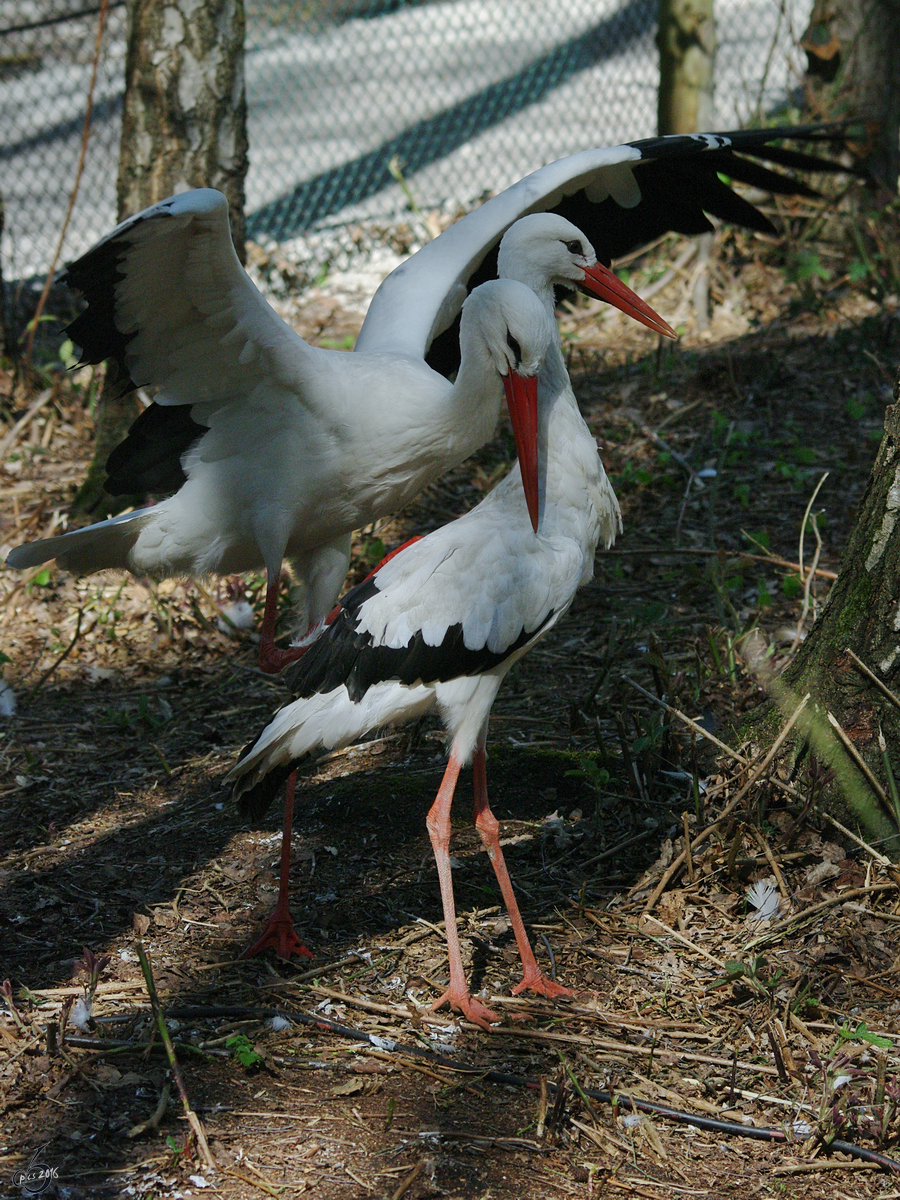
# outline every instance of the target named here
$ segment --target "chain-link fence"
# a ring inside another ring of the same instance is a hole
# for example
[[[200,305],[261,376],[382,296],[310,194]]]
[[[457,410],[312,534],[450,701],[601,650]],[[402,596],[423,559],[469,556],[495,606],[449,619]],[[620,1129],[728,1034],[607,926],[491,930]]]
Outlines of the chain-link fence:
[[[408,192],[422,206],[471,201],[487,190],[501,189],[541,164],[576,150],[654,135],[658,58],[655,46],[656,0],[445,0],[433,4],[395,0],[248,0],[247,81],[251,165],[247,183],[249,231],[253,238],[287,240],[308,230],[368,215],[390,216],[408,207]],[[98,19],[97,0],[0,0],[1,194],[7,208],[2,263],[7,281],[41,276],[50,262],[76,174]],[[810,0],[717,0],[716,125],[733,128],[782,102],[800,76],[795,43],[804,27]],[[114,0],[110,7],[100,60],[84,171],[62,258],[74,257],[115,224],[115,182],[124,62],[125,3]]]

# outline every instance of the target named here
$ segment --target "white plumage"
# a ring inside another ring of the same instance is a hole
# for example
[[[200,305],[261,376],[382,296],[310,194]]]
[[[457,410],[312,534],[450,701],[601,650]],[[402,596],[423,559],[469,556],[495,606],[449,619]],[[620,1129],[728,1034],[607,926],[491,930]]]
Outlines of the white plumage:
[[[152,577],[233,572],[265,566],[269,584],[261,655],[270,668],[283,661],[272,649],[278,577],[285,556],[306,588],[301,624],[315,626],[330,610],[345,574],[351,531],[402,506],[425,485],[483,444],[495,426],[502,394],[492,365],[466,341],[464,364],[454,386],[424,362],[429,347],[447,370],[456,365],[443,351],[459,349],[452,326],[467,290],[491,268],[489,256],[505,229],[525,212],[550,208],[596,210],[600,230],[609,229],[603,259],[673,228],[690,233],[710,228],[703,209],[758,228],[772,229],[767,220],[720,181],[718,171],[784,192],[809,190],[733,153],[774,154],[765,145],[784,130],[682,136],[584,152],[544,167],[474,211],[394,271],[377,291],[353,354],[311,348],[276,315],[243,271],[232,246],[224,197],[208,189],[187,192],[149,208],[123,224],[69,268],[68,279],[89,301],[69,332],[89,363],[112,357],[132,384],[158,388],[155,400],[110,459],[110,489],[114,494],[173,491],[175,495],[147,509],[12,551],[7,565],[28,568],[54,557],[74,572],[121,568]]]

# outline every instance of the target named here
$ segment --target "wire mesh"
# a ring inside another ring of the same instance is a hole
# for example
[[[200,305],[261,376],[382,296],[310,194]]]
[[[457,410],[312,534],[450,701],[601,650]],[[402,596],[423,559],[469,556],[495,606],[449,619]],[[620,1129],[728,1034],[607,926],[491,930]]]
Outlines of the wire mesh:
[[[658,57],[655,46],[656,0],[444,0],[432,4],[398,0],[247,0],[246,70],[249,116],[248,234],[258,240],[283,240],[366,216],[388,217],[408,209],[410,194],[421,207],[471,203],[487,191],[501,189],[545,162],[577,150],[655,134]],[[66,211],[78,159],[100,5],[90,0],[0,0],[0,190],[6,209],[2,250],[5,279],[26,281],[47,271]],[[809,0],[717,0],[716,124],[720,129],[740,125],[781,104],[800,76],[795,42],[808,14]],[[112,0],[102,48],[84,173],[64,246],[63,259],[75,257],[116,224],[115,187],[125,49],[125,5]]]

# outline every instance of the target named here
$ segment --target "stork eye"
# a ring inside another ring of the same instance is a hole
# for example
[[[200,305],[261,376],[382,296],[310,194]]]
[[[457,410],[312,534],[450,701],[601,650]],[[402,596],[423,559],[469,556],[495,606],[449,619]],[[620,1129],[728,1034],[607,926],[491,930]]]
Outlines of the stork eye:
[[[517,367],[521,362],[522,354],[520,345],[513,335],[508,330],[507,335],[507,342],[512,351],[513,351],[515,364]]]
[[[584,256],[584,250],[582,245],[579,241],[573,240],[563,243],[568,252],[574,255]]]

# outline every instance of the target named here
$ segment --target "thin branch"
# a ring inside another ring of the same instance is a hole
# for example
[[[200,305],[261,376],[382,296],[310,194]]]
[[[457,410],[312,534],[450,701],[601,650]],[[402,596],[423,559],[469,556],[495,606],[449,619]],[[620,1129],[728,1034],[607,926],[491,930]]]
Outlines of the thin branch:
[[[894,816],[888,795],[862,757],[854,744],[832,713],[826,709],[827,718],[842,745],[854,763],[864,776],[870,786],[892,817]]]
[[[896,707],[900,710],[900,700],[871,670],[855,653],[849,646],[845,651],[862,674]]]
[[[159,1001],[149,960],[141,942],[137,941],[135,945],[157,1027],[166,1052],[173,1078],[179,1093],[187,1121],[195,1137],[202,1157],[207,1169],[213,1172],[217,1171],[217,1165],[211,1153],[202,1124],[190,1104],[168,1029]]]

